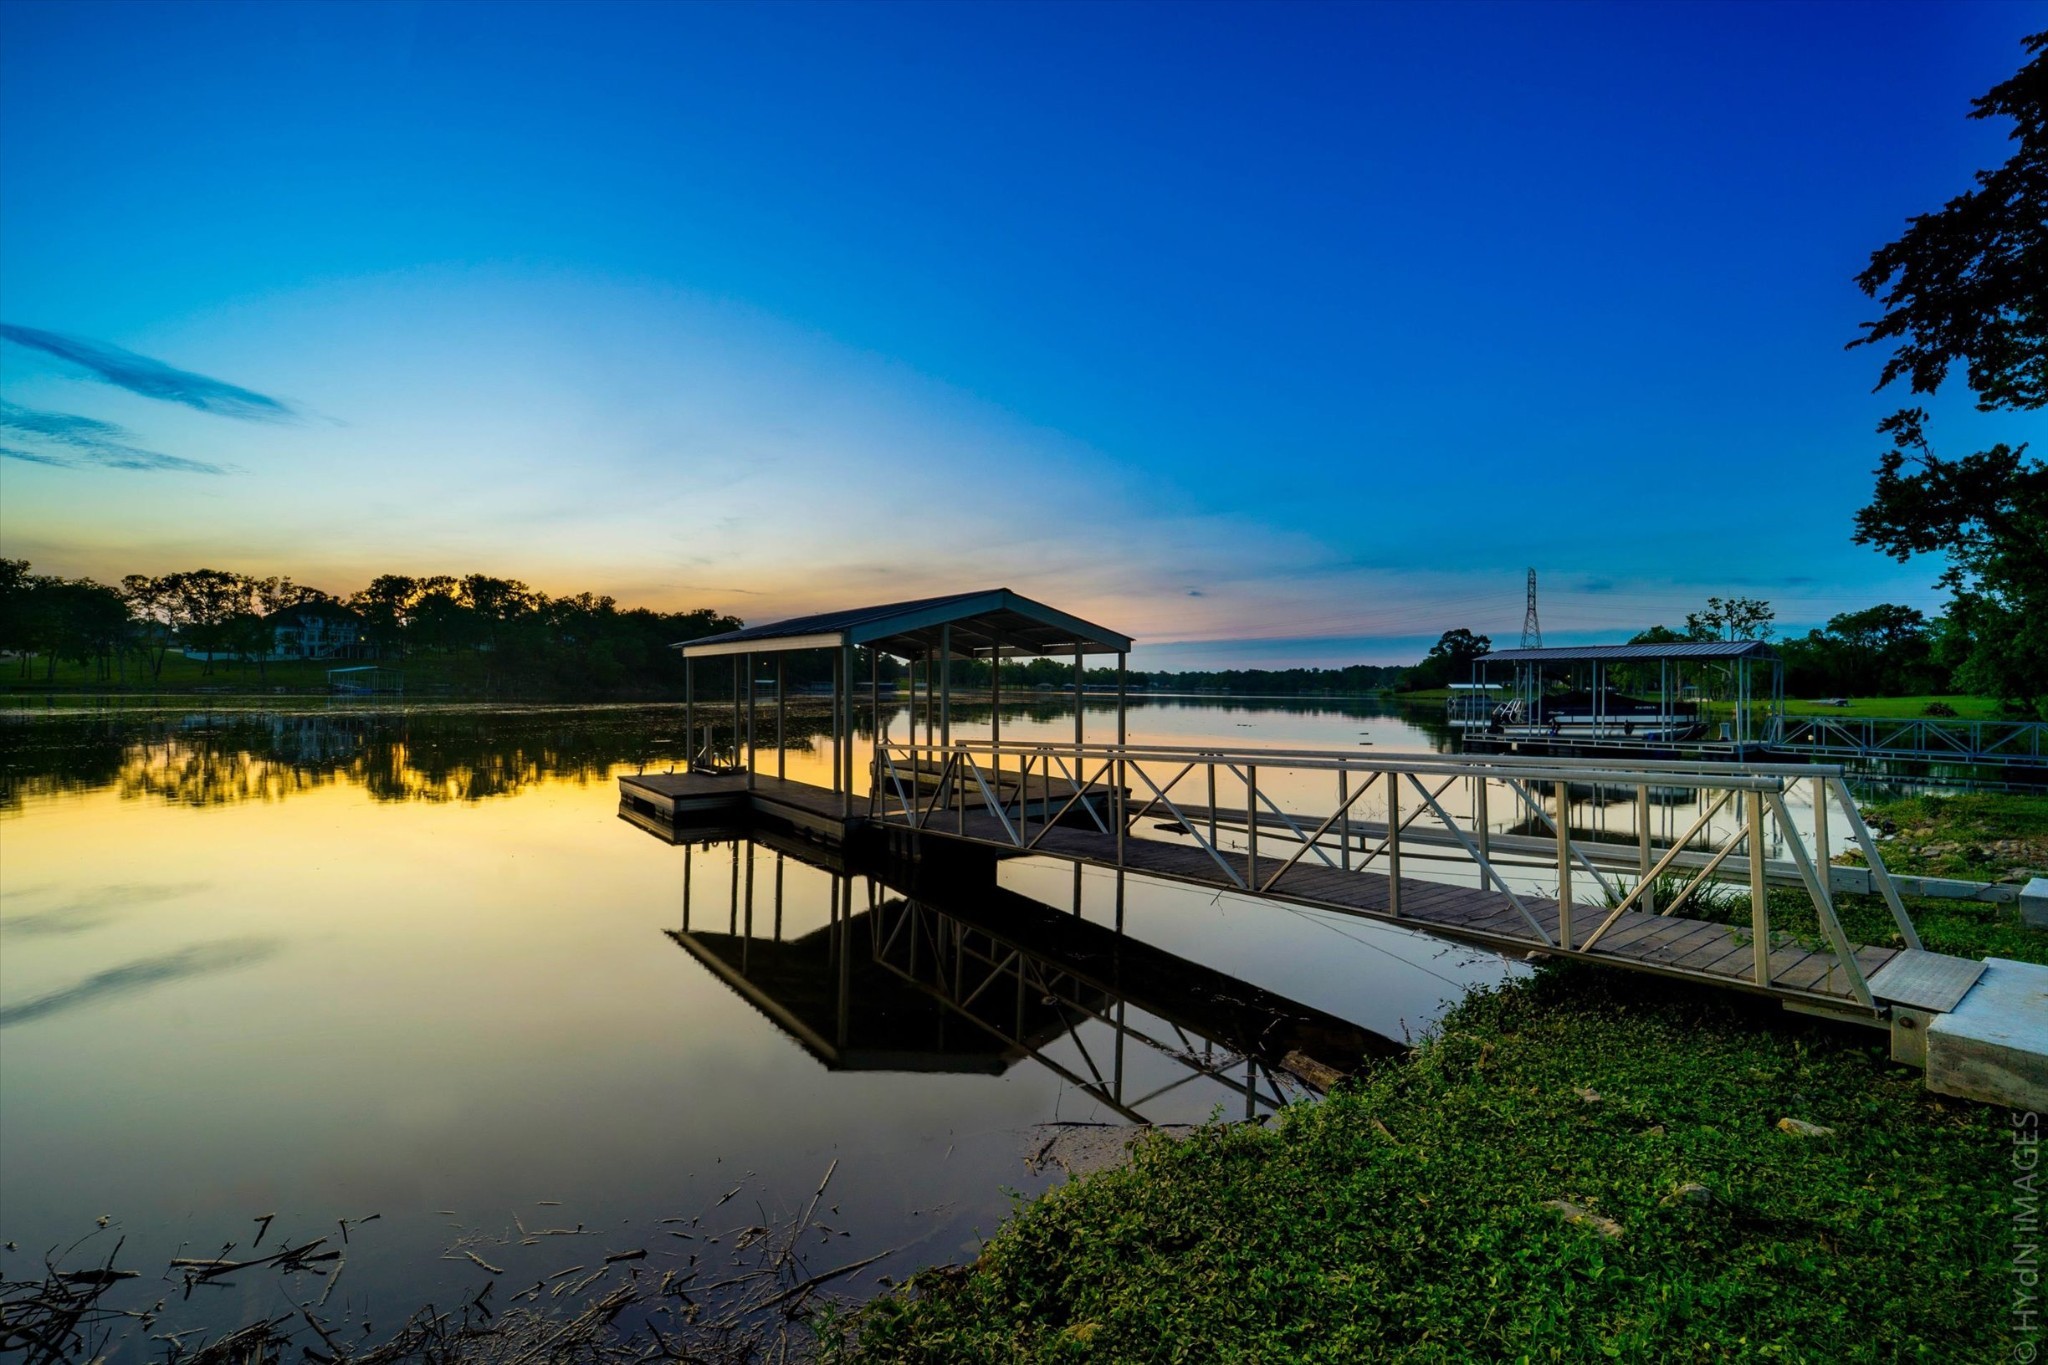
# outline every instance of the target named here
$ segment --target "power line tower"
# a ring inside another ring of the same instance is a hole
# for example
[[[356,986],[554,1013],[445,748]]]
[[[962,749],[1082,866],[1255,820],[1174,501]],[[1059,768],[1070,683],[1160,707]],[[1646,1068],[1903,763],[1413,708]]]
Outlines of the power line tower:
[[[1537,605],[1537,572],[1533,567],[1528,570],[1527,581],[1527,601],[1521,639],[1521,648],[1542,648],[1542,638]]]

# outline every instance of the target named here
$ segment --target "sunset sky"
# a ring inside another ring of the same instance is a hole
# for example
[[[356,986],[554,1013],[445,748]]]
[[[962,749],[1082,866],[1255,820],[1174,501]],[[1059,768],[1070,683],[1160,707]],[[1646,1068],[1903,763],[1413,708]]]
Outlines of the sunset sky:
[[[1910,395],[1872,392],[1881,357],[1843,346],[1875,309],[1851,283],[1871,251],[2007,155],[2006,127],[1967,121],[1968,101],[2013,71],[2048,5],[962,6],[10,5],[0,13],[0,552],[70,576],[213,567],[282,574],[343,594],[378,572],[488,572],[645,606],[718,608],[748,619],[1004,584],[1139,636],[1141,666],[1404,662],[1453,625],[1514,642],[1526,568],[1538,568],[1550,640],[1618,639],[1728,592],[1769,598],[1792,629],[1884,599],[1935,608],[1934,564],[1897,565],[1849,540],[1881,444],[1871,427]],[[2042,435],[2038,414],[1976,414],[1958,384],[1934,401],[1936,442],[1952,453]]]

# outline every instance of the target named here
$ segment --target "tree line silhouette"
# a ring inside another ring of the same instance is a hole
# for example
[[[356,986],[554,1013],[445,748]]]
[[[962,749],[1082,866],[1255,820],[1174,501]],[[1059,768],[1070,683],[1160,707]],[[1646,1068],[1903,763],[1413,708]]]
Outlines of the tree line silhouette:
[[[453,689],[488,693],[622,695],[666,694],[681,686],[681,663],[670,644],[740,627],[740,619],[704,609],[676,612],[620,607],[611,596],[586,592],[554,598],[519,581],[482,574],[447,576],[382,575],[344,598],[289,579],[204,568],[161,575],[128,574],[118,586],[33,573],[26,560],[0,560],[0,652],[16,657],[18,678],[55,682],[59,664],[77,665],[100,685],[161,684],[172,655],[195,659],[202,677],[253,669],[260,683],[279,659],[279,627],[305,611],[347,623],[340,636],[348,642],[325,661],[362,658],[398,666],[413,661]]]

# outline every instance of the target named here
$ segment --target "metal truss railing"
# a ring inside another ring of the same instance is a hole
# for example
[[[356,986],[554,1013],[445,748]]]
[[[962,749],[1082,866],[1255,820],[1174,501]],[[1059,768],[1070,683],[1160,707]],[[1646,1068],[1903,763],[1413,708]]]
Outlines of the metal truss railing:
[[[1768,885],[1803,888],[1837,970],[1859,1004],[1875,1003],[1837,913],[1829,875],[1830,806],[1839,813],[1909,948],[1921,942],[1837,767],[1685,761],[1566,761],[1505,755],[1353,755],[1339,751],[966,741],[944,745],[886,742],[878,745],[870,815],[881,822],[949,833],[1033,852],[1058,828],[1101,834],[1087,856],[1123,868],[1141,822],[1157,817],[1169,836],[1200,849],[1230,888],[1250,894],[1343,903],[1282,881],[1308,861],[1344,873],[1384,874],[1386,914],[1401,918],[1405,855],[1475,882],[1548,951],[1594,957],[1626,911],[1673,917],[1715,880],[1748,881],[1753,981],[1766,988],[1774,983]],[[1572,792],[1632,787],[1638,812],[1632,845],[1571,828]],[[1682,833],[1658,837],[1651,824],[1652,791],[1693,792],[1699,813]],[[1489,808],[1504,796],[1544,837],[1510,836],[1494,829]],[[1784,798],[1801,781],[1812,785],[1810,827],[1796,821]],[[1530,888],[1532,854],[1540,854],[1551,905]],[[1574,884],[1583,876],[1599,899],[1578,900]],[[1659,905],[1667,876],[1690,876]],[[1376,819],[1359,814],[1367,795],[1377,794]],[[1335,790],[1318,801],[1302,795],[1326,782]],[[1546,927],[1541,908],[1555,908],[1556,930]],[[1243,847],[1225,848],[1225,831]]]
[[[1911,718],[1792,717],[1783,719],[1769,742],[1776,748],[1833,756],[1904,759],[1975,764],[2048,764],[2048,721],[1969,721]]]

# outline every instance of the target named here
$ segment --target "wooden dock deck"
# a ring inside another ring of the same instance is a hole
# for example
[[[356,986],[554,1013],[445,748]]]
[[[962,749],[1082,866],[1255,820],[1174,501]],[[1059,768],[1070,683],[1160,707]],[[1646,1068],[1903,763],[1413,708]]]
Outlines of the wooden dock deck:
[[[1400,879],[1398,914],[1394,909],[1392,879],[1382,872],[1335,869],[1298,862],[1258,895],[1266,898],[1402,922],[1422,930],[1519,955],[1557,951],[1498,892],[1405,876]],[[1728,924],[1630,911],[1624,913],[1586,956],[1661,974],[1700,978],[1739,989],[1752,990],[1753,953],[1747,931]],[[1787,935],[1771,952],[1772,994],[1812,997],[1817,1003],[1850,1004],[1855,999],[1831,950],[1805,948]],[[1230,892],[1239,890],[1215,859],[1202,849],[1155,839],[1126,838],[1123,861],[1125,870]],[[1109,867],[1117,866],[1115,835],[1063,825],[1046,832],[1034,852]],[[998,823],[989,815],[969,814],[965,838],[994,847],[1008,843]],[[1519,899],[1553,941],[1559,933],[1557,901],[1523,894]],[[1856,947],[1856,961],[1877,992],[1875,976],[1899,954],[1890,947]],[[1608,913],[1604,906],[1581,903],[1575,907],[1574,936],[1582,941]],[[1244,854],[1221,853],[1240,879],[1251,880]],[[929,830],[943,838],[959,838],[956,830]]]
[[[1754,981],[1755,951],[1748,927],[1634,910],[1623,912],[1588,953],[1578,947],[1611,912],[1601,903],[1574,904],[1572,948],[1559,944],[1559,906],[1553,898],[1520,894],[1528,919],[1500,892],[1404,875],[1397,886],[1384,871],[1343,870],[1298,861],[1257,892],[1244,892],[1239,884],[1255,885],[1246,855],[1130,833],[1120,842],[1077,811],[1060,824],[1034,832],[1030,853],[1302,906],[1381,919],[1516,956],[1558,955],[1776,997],[1795,1006],[1877,1021],[1857,999],[1837,955],[1828,945],[1800,943],[1790,934],[1772,934],[1769,987]],[[987,810],[944,811],[916,832],[900,820],[870,820],[867,796],[855,798],[852,815],[843,817],[841,794],[806,783],[757,776],[750,791],[746,776],[673,773],[621,777],[622,802],[635,812],[680,823],[728,826],[758,817],[842,845],[865,831],[879,837],[978,847],[995,858],[1023,856],[1009,829]],[[1934,1012],[1952,1008],[1974,982],[1982,964],[1889,946],[1851,945],[1855,961],[1879,1005]],[[1260,863],[1262,881],[1278,863],[1268,858]]]

